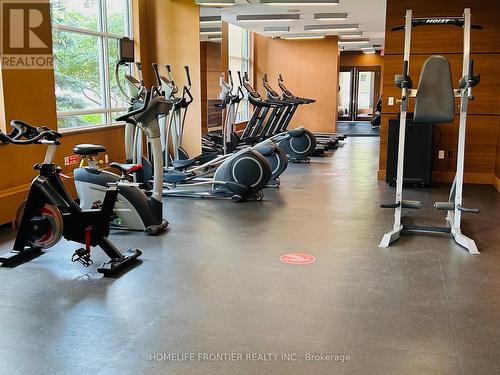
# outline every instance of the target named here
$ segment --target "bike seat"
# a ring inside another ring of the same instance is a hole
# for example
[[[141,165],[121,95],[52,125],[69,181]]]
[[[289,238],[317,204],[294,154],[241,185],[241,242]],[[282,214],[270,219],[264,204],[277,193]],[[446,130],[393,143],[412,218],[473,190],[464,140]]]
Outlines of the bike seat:
[[[172,161],[172,166],[177,169],[183,169],[189,167],[193,165],[197,162],[197,159],[187,159],[183,160],[176,160]]]
[[[143,169],[143,166],[140,164],[125,164],[114,162],[110,163],[110,167],[119,169],[122,173],[128,175]]]
[[[77,155],[85,156],[96,155],[107,150],[106,149],[105,147],[101,145],[89,144],[79,144],[74,147],[73,152]]]

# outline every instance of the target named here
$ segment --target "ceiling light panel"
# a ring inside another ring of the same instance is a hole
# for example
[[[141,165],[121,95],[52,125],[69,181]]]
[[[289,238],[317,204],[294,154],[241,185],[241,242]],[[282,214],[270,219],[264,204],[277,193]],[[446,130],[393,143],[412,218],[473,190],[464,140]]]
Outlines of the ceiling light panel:
[[[235,5],[235,0],[196,0],[196,4],[202,6],[210,6],[219,7],[230,6]]]
[[[219,24],[222,20],[221,16],[201,16],[200,19],[200,24],[204,25],[208,25]]]
[[[288,34],[282,36],[281,39],[292,40],[300,40],[319,39],[324,39],[325,37],[325,35],[319,34]]]
[[[310,6],[325,5],[337,5],[339,4],[339,0],[313,0],[309,1],[301,0],[260,0],[260,4],[265,5],[269,5],[292,6],[307,6],[312,5]]]
[[[347,20],[348,14],[346,13],[315,13],[314,16],[314,20],[319,21],[343,21]]]
[[[239,15],[235,18],[239,22],[260,22],[265,21],[263,22],[276,21],[293,21],[300,20],[300,14],[259,14],[257,15]]]
[[[323,32],[330,31],[336,32],[343,31],[355,31],[359,28],[357,24],[325,24],[323,25],[306,25],[304,28],[305,31],[319,31]]]
[[[288,26],[279,27],[281,26],[271,26],[269,27],[264,27],[264,32],[269,33],[273,33],[288,32],[290,31],[290,27]]]

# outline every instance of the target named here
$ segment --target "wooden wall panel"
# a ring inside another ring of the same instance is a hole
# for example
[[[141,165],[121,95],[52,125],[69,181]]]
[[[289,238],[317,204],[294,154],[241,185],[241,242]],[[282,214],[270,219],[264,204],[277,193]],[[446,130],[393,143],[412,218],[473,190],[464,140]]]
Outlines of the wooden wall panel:
[[[390,32],[391,27],[404,24],[404,17],[407,9],[413,9],[413,17],[437,16],[435,17],[461,16],[465,7],[470,7],[472,16],[472,23],[482,25],[484,30],[472,30],[471,37],[471,48],[473,53],[485,53],[500,52],[500,44],[497,37],[500,33],[500,8],[497,1],[485,0],[447,0],[443,1],[427,0],[421,0],[417,2],[410,0],[387,0],[386,37],[385,54],[398,54],[402,53],[404,42],[404,31]],[[437,53],[461,53],[463,46],[463,32],[461,28],[450,26],[426,26],[413,29],[412,46],[412,53],[432,54]]]
[[[394,75],[401,73],[403,61],[403,45],[404,31],[391,32],[390,28],[404,23],[404,16],[406,9],[412,9],[414,17],[462,15],[464,7],[471,7],[472,24],[482,24],[484,30],[473,30],[471,36],[471,57],[475,63],[475,73],[481,75],[481,83],[474,90],[475,101],[470,102],[469,109],[465,166],[466,170],[466,181],[478,183],[493,183],[500,174],[500,134],[500,91],[497,86],[500,81],[500,44],[497,39],[500,32],[500,6],[488,0],[450,0],[437,2],[432,0],[422,0],[418,2],[407,0],[387,0],[386,36],[383,87],[384,97],[381,136],[381,144],[379,177],[383,178],[385,174],[387,131],[388,120],[395,117],[399,110],[399,103],[388,107],[388,97],[400,98],[400,91],[394,84]],[[422,65],[431,54],[440,54],[446,56],[450,62],[454,86],[457,87],[462,71],[463,30],[452,26],[426,26],[412,29],[412,55],[410,61],[410,74],[417,89]],[[457,99],[457,117],[454,124],[435,125],[433,151],[433,175],[437,181],[452,181],[456,165],[456,154],[458,131],[458,108],[459,102]],[[452,159],[438,160],[437,155],[439,150],[445,150],[446,156],[451,151]],[[414,109],[411,103],[409,111]]]
[[[278,75],[282,73],[286,81],[286,86],[298,96],[313,98],[318,101],[314,104],[303,106],[298,110],[290,126],[292,128],[302,124],[313,131],[335,132],[336,128],[337,114],[339,55],[337,37],[331,37],[321,40],[276,40],[255,34],[254,41],[254,81],[255,87],[261,94],[265,95],[262,85],[263,74],[268,74],[272,86],[278,89],[277,84]]]
[[[183,139],[183,147],[192,155],[198,155],[201,151],[201,76],[199,20],[199,8],[194,1],[162,0],[139,0],[139,12],[145,12],[144,23],[140,25],[142,33],[147,39],[147,46],[140,45],[142,62],[144,67],[150,67],[154,61],[163,67],[166,63],[171,65],[175,81],[179,86],[186,81],[184,67],[189,64],[192,82],[192,94],[195,100],[191,105],[187,116]],[[144,69],[146,84],[151,85],[155,82],[151,69]]]

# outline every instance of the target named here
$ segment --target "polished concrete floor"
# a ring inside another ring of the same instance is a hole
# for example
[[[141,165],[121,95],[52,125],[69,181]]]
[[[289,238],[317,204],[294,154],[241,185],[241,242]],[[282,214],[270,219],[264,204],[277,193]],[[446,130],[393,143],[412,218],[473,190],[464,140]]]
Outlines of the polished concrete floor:
[[[94,266],[86,270],[68,259],[77,245],[63,242],[31,262],[12,269],[0,269],[0,374],[333,374],[500,374],[500,196],[489,186],[466,186],[465,205],[481,207],[481,215],[466,215],[465,232],[473,235],[483,253],[472,257],[446,237],[406,236],[388,250],[376,247],[383,233],[391,227],[391,211],[378,209],[379,202],[392,199],[392,190],[376,180],[378,150],[376,138],[353,138],[328,158],[316,159],[309,165],[291,165],[279,190],[266,192],[265,202],[240,204],[224,201],[172,199],[164,207],[172,225],[168,235],[147,238],[139,234],[114,234],[111,239],[122,248],[133,246],[145,251],[140,265],[118,279],[102,279]],[[318,258],[315,264],[295,266],[279,262],[279,256],[288,252],[306,252]],[[446,188],[409,191],[409,198],[419,198],[429,207],[446,196]],[[418,222],[442,223],[442,213],[427,209],[412,213]],[[11,249],[13,235],[9,229],[0,231],[0,250]],[[234,353],[219,362],[202,357],[219,353]],[[93,257],[96,264],[105,259],[98,250]],[[306,361],[311,353],[331,355]]]
[[[347,121],[339,121],[337,124],[337,132],[347,135],[351,137],[380,137],[380,127],[372,127],[370,121],[359,121],[355,122]]]

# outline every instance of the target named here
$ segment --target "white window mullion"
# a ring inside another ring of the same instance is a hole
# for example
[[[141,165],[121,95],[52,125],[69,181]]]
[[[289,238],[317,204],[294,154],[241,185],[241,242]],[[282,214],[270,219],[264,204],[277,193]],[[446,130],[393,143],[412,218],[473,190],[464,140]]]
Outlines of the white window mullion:
[[[123,15],[125,23],[123,33],[123,35],[108,34],[107,15],[108,11],[107,4],[107,0],[97,0],[98,10],[98,26],[97,30],[91,30],[73,26],[61,24],[52,24],[53,29],[63,32],[91,36],[97,38],[98,48],[99,83],[101,102],[101,108],[88,109],[71,111],[58,111],[57,118],[70,118],[84,115],[101,114],[106,117],[104,123],[109,124],[113,122],[113,114],[126,111],[127,107],[112,107],[115,105],[112,101],[112,93],[111,76],[109,66],[110,59],[109,42],[115,39],[118,39],[124,36],[132,37],[133,32],[132,15],[132,4],[130,0],[126,0],[125,14]]]
[[[110,88],[110,84],[109,69],[108,70],[109,61],[108,40],[107,33],[108,33],[107,26],[107,7],[106,0],[99,0],[100,9],[101,13],[100,19],[101,23],[101,29],[105,36],[102,39],[102,49],[101,68],[101,72],[103,79],[102,83],[104,96],[104,105],[107,110],[111,108]],[[111,123],[111,117],[108,112],[106,115],[106,123]]]

